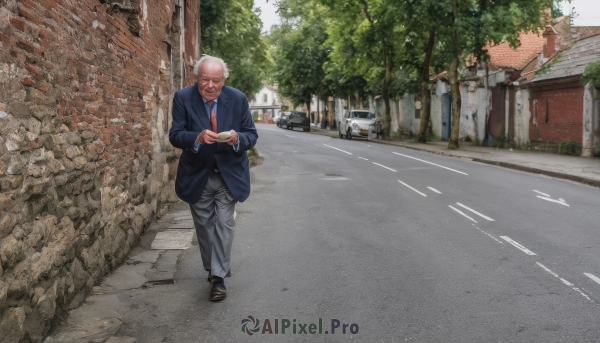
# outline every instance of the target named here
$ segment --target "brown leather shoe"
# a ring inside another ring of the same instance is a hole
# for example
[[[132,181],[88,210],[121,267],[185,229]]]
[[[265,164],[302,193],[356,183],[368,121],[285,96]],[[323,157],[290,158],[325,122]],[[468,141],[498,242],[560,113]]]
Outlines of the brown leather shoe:
[[[223,279],[219,277],[214,276],[212,277],[213,283],[213,284],[210,295],[210,301],[219,301],[225,299],[227,294],[225,285]]]

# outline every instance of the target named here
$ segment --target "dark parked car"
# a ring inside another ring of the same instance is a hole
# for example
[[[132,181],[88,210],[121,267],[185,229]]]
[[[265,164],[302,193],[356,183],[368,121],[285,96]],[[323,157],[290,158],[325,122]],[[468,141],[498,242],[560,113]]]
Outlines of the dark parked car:
[[[307,117],[305,112],[291,112],[287,125],[287,128],[292,130],[295,128],[301,128],[305,129],[305,128],[310,130],[310,119]]]
[[[282,113],[277,123],[277,126],[281,128],[286,127],[286,129],[288,124],[289,118],[289,114],[284,114]]]

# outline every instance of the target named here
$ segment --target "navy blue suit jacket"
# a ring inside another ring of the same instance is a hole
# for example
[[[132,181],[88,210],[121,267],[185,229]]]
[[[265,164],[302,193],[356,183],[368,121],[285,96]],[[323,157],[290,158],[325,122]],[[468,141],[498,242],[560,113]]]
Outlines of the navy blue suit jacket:
[[[235,199],[242,202],[248,198],[250,191],[250,178],[248,157],[246,151],[256,144],[258,136],[249,108],[246,96],[235,88],[224,86],[217,101],[217,126],[219,132],[232,130],[236,131],[239,137],[239,148],[237,153],[226,143],[216,143],[208,145],[202,145],[197,153],[193,152],[194,144],[200,132],[206,129],[211,130],[211,124],[202,98],[199,92],[198,84],[176,91],[173,99],[172,124],[169,134],[169,140],[173,146],[182,149],[177,172],[175,184],[176,193],[181,200],[191,204],[196,203],[199,199],[208,181],[209,172],[213,169],[215,161],[229,190]]]

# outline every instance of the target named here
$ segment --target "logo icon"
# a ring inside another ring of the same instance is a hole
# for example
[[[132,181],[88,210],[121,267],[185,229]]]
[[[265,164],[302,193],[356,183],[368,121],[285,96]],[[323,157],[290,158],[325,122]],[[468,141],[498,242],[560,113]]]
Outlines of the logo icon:
[[[248,318],[242,320],[241,322],[242,326],[241,331],[246,333],[251,336],[256,333],[260,330],[260,320],[256,319],[252,316],[248,316]],[[253,329],[249,328],[248,324],[254,325]]]

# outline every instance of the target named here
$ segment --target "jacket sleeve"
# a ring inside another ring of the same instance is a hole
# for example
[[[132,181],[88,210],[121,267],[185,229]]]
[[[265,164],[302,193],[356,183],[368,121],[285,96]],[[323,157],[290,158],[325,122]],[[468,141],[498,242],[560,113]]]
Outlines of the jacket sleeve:
[[[244,152],[252,148],[256,143],[258,136],[256,128],[254,124],[247,99],[244,96],[243,100],[240,131],[238,132],[239,140],[239,148],[236,152],[240,153]]]
[[[200,133],[192,131],[188,131],[187,122],[188,122],[187,118],[188,114],[181,98],[181,92],[176,92],[173,99],[172,120],[172,125],[169,134],[169,140],[174,147],[182,149],[193,149],[196,139]]]

